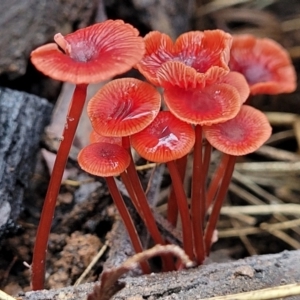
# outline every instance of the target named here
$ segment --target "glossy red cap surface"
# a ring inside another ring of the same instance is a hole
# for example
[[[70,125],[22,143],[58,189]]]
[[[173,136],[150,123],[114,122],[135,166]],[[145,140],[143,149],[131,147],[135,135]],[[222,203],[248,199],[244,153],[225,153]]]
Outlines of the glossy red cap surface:
[[[161,111],[150,125],[140,132],[131,137],[131,143],[135,150],[143,157],[147,160],[160,163],[178,159],[189,153],[193,146],[195,141],[195,134],[192,126],[178,119],[168,111]]]

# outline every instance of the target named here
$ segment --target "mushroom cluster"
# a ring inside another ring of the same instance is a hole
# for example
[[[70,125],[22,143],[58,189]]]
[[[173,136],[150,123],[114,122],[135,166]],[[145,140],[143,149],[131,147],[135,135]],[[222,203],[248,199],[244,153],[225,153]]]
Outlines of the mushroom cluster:
[[[266,93],[271,94],[293,92],[296,88],[296,75],[288,54],[280,45],[269,39],[260,39],[249,35],[233,36],[221,30],[194,31],[181,34],[174,43],[168,35],[155,31],[149,33],[142,39],[135,28],[120,21],[110,20],[78,31],[65,37],[59,34],[54,37],[57,44],[43,46],[32,53],[32,61],[40,71],[56,79],[69,81],[77,84],[73,103],[84,103],[87,83],[101,81],[134,67],[145,77],[146,81],[130,78],[115,79],[103,86],[88,103],[88,114],[93,127],[89,145],[81,150],[78,156],[78,162],[82,169],[93,175],[105,177],[113,199],[126,227],[136,252],[142,252],[143,246],[115,182],[114,176],[120,176],[137,211],[149,232],[155,244],[165,244],[169,242],[161,235],[137,173],[131,152],[132,147],[144,160],[167,165],[172,182],[168,203],[167,219],[171,226],[177,226],[177,218],[181,217],[183,247],[189,258],[199,265],[209,254],[213,237],[222,204],[230,182],[236,158],[254,152],[270,137],[272,129],[265,115],[260,111],[246,104],[250,94]],[[62,146],[63,150],[58,152],[59,172],[54,167],[55,185],[50,183],[48,200],[55,203],[61,177],[77,125],[71,133],[65,132]],[[207,178],[212,148],[223,153],[223,157],[209,183]],[[191,190],[186,192],[183,185],[188,155],[192,156],[193,164]],[[163,270],[172,270],[181,266],[172,257],[162,256]],[[71,107],[70,114],[75,109],[76,125],[82,109],[80,104],[80,109]],[[147,262],[140,266],[146,274],[152,270]],[[47,248],[38,243],[37,237],[36,255]],[[39,261],[34,259],[33,267]],[[187,195],[192,195],[189,203]]]

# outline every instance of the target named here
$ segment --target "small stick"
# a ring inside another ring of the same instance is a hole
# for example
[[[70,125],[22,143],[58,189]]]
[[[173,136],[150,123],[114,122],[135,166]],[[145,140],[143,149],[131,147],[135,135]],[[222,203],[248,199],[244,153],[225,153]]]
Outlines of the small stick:
[[[91,270],[93,267],[98,261],[102,256],[106,250],[108,246],[108,241],[106,241],[104,245],[103,245],[99,251],[94,257],[90,263],[81,275],[76,281],[74,285],[74,286],[78,286],[84,279]]]
[[[300,215],[300,205],[298,204],[273,204],[269,205],[258,205],[252,206],[254,205],[244,206],[238,206],[222,207],[221,212],[221,214],[225,215],[244,214],[265,215],[276,213],[284,214],[289,215]]]
[[[13,297],[0,290],[0,300],[15,300],[17,299]]]

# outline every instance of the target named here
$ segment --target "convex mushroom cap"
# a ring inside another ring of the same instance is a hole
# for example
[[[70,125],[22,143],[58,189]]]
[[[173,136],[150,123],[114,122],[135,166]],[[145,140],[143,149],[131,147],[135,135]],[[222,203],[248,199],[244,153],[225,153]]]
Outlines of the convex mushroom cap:
[[[203,130],[206,138],[212,146],[222,152],[230,155],[239,156],[245,155],[255,151],[269,139],[272,129],[266,116],[260,111],[250,106],[243,105],[236,117],[223,123],[216,124],[209,126],[203,126]]]
[[[80,151],[78,155],[78,162],[81,168],[85,171],[93,175],[104,177],[116,176],[123,172],[129,165],[130,161],[130,157],[127,151],[121,146],[116,144],[112,144],[103,142],[97,142],[99,143],[94,143],[87,146]]]
[[[191,125],[178,119],[168,111],[161,111],[150,125],[143,130],[131,136],[131,143],[134,149],[144,158],[150,161],[161,163],[178,159],[189,153],[193,146],[195,141],[195,134]]]
[[[69,82],[76,84],[84,84],[100,82],[127,71],[133,67],[143,56],[144,52],[144,42],[137,29],[130,25],[120,20],[107,20],[107,21],[90,26],[76,31],[76,32],[63,36],[59,33],[55,35],[54,39],[56,43],[51,43],[38,48],[31,53],[31,60],[37,69],[53,79]]]

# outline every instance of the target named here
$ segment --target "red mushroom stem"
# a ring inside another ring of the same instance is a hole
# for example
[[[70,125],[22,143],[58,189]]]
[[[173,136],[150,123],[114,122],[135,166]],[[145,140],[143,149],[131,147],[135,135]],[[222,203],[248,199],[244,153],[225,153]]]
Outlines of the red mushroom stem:
[[[117,208],[124,223],[132,243],[134,249],[136,253],[142,252],[143,250],[139,237],[132,219],[130,215],[122,197],[116,185],[114,177],[109,176],[111,177],[105,177],[106,182],[111,195]],[[148,263],[148,262],[145,261],[140,263],[141,267],[142,270],[144,274],[149,274],[151,271],[150,267]]]
[[[207,195],[206,199],[207,199],[206,205],[208,209],[211,206],[214,200],[216,195],[221,181],[224,175],[225,170],[227,165],[227,161],[229,157],[228,155],[225,155],[221,161],[218,167],[215,171],[213,175],[212,179],[208,188]]]
[[[122,138],[122,142],[123,146],[128,152],[130,156],[130,163],[126,171],[128,175],[129,179],[124,182],[126,188],[132,199],[133,203],[137,202],[140,208],[140,216],[144,221],[147,228],[155,243],[158,244],[165,245],[165,242],[160,233],[157,226],[151,209],[142,186],[135,168],[135,165],[132,156],[130,146],[130,141],[128,136]],[[174,263],[172,257],[168,256],[163,256],[163,267],[165,271],[169,271],[174,270]],[[134,194],[131,192],[134,191]],[[130,182],[128,185],[128,181]]]
[[[203,236],[204,219],[206,208],[204,188],[204,178],[207,178],[203,172],[202,152],[202,129],[201,125],[195,125],[195,134],[196,138],[194,148],[193,172],[192,177],[192,184],[191,207],[191,215],[193,230],[193,236],[195,248],[197,263],[200,264],[204,261],[205,257],[204,239]]]
[[[204,141],[205,145],[203,159],[203,167],[204,181],[203,179],[204,185],[204,192],[206,188],[205,184],[207,179],[208,171],[209,169],[211,156],[212,148],[211,144],[206,140]],[[207,209],[208,208],[206,204],[206,211]],[[206,213],[205,211],[204,213]],[[205,197],[206,199],[206,196]]]
[[[181,178],[174,160],[166,162],[166,163],[169,170],[172,181],[172,185],[176,194],[177,204],[181,218],[182,227],[183,241],[183,247],[186,253],[192,261],[194,259],[193,244],[193,239],[191,238],[192,234],[192,228],[190,215],[186,195],[183,186]]]
[[[236,160],[236,156],[230,155],[225,153],[223,159],[226,159],[227,161],[223,178],[216,196],[212,210],[209,218],[204,237],[205,241],[206,256],[207,255],[208,256],[210,252],[211,243],[214,230],[216,229],[217,222],[219,218],[221,208],[228,189],[230,183]]]
[[[76,85],[76,86],[70,105],[68,114],[66,120],[66,124],[63,132],[63,136],[57,154],[49,184],[43,207],[40,220],[37,231],[33,254],[32,264],[31,268],[32,272],[32,290],[39,290],[44,288],[45,265],[47,248],[48,241],[55,209],[56,203],[60,188],[64,170],[67,162],[68,157],[83,108],[85,103],[87,88],[87,84]]]
[[[176,228],[178,216],[178,208],[175,191],[174,184],[172,183],[171,191],[168,200],[167,219],[170,223],[172,225]],[[184,180],[186,170],[187,160],[187,155],[186,155],[181,158],[176,160],[177,169],[178,169],[180,175],[181,183],[182,185]]]

